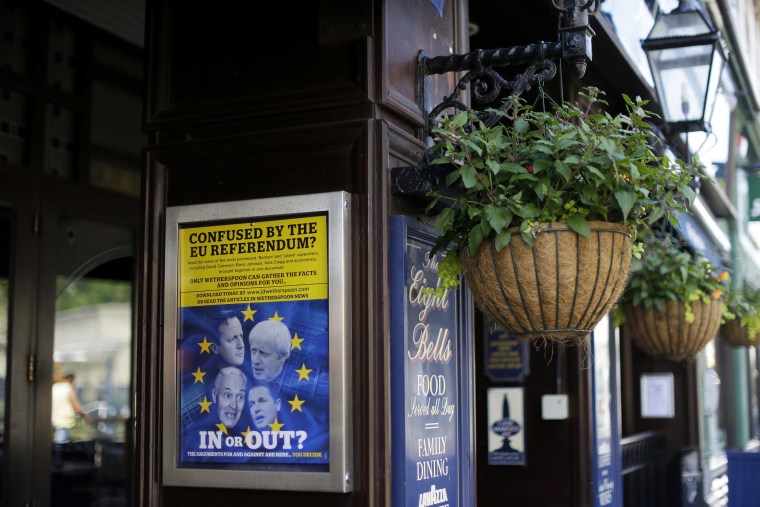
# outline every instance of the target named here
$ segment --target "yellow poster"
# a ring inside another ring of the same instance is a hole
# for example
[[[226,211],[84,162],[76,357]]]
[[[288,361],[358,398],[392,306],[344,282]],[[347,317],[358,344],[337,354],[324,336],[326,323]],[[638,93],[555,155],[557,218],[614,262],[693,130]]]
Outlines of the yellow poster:
[[[186,225],[179,229],[178,298],[179,308],[240,303],[273,302],[328,299],[328,245],[327,214],[282,218],[198,226]]]

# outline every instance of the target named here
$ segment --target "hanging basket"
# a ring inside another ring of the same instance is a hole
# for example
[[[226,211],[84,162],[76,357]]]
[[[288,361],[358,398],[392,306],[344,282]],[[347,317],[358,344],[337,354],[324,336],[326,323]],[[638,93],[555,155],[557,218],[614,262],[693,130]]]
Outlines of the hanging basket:
[[[492,241],[485,241],[473,257],[465,248],[461,257],[464,275],[478,307],[487,315],[511,333],[522,338],[539,338],[562,341],[584,339],[616,302],[625,286],[631,260],[630,229],[620,224],[604,222],[590,222],[591,238],[580,236],[563,223],[538,224],[535,229],[535,246],[529,246],[515,230],[509,244],[498,253]]]
[[[740,319],[734,319],[723,324],[720,329],[721,337],[729,344],[736,347],[753,346],[758,344],[758,339],[760,339],[760,333],[756,333],[750,338],[747,327],[741,325]]]
[[[721,301],[712,299],[708,304],[698,300],[691,304],[695,319],[690,325],[685,318],[685,303],[678,301],[667,301],[661,311],[654,308],[645,308],[641,306],[624,305],[626,319],[625,323],[632,335],[634,341],[639,348],[652,357],[674,361],[681,361],[691,359],[704,348],[715,336],[719,328],[722,312]]]

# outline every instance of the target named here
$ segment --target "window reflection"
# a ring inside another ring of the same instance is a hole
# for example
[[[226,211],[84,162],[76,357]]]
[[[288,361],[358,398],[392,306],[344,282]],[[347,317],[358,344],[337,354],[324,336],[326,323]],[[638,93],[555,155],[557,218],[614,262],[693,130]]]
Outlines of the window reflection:
[[[128,478],[126,435],[127,423],[130,417],[131,341],[132,331],[131,282],[100,278],[82,278],[72,283],[69,278],[59,277],[55,327],[53,405],[53,505],[62,496],[63,505],[71,505],[71,494],[77,495],[77,505],[101,505],[97,502],[107,501],[109,505],[126,505]],[[82,480],[78,487],[72,487],[75,480]],[[68,416],[71,420],[70,427],[66,428]]]

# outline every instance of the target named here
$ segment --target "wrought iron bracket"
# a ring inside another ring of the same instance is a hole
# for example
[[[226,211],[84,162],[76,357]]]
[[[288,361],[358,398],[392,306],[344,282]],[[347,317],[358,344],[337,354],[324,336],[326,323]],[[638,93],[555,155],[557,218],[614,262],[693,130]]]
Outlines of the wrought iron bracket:
[[[462,92],[469,88],[472,101],[478,104],[491,104],[506,90],[509,96],[518,96],[538,83],[550,80],[557,74],[556,59],[566,62],[576,77],[582,78],[592,57],[592,38],[595,34],[589,25],[589,14],[594,15],[599,7],[600,0],[551,0],[558,12],[560,20],[559,41],[551,43],[542,41],[534,44],[491,50],[478,50],[467,53],[446,56],[428,57],[422,53],[418,54],[417,91],[421,109],[426,113],[422,136],[427,140],[439,115],[448,109],[465,110],[470,109],[461,97]],[[451,171],[451,166],[431,166],[426,162],[429,157],[428,152],[419,166],[393,168],[392,173],[392,194],[397,195],[410,195],[444,186],[445,174],[439,173],[446,168]],[[442,102],[433,107],[429,91],[432,76],[450,72],[466,72],[450,95],[444,98]],[[505,79],[495,68],[508,66],[528,66],[521,72],[516,73],[512,79]],[[485,125],[492,126],[500,119],[497,113],[483,113],[481,119]],[[510,101],[504,100],[501,107],[506,107]]]

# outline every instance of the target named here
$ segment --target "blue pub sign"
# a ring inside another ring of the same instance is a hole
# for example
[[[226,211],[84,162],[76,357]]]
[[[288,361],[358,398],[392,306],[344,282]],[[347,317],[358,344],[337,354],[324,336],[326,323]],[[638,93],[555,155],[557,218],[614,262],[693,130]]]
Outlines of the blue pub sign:
[[[471,390],[473,385],[471,359],[472,336],[471,309],[467,290],[462,285],[459,289],[434,293],[438,284],[437,265],[443,258],[442,252],[432,256],[430,252],[436,239],[431,228],[407,217],[391,217],[391,388],[393,479],[392,493],[394,506],[455,507],[473,505],[472,476],[474,453],[470,429],[473,415]]]

